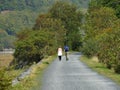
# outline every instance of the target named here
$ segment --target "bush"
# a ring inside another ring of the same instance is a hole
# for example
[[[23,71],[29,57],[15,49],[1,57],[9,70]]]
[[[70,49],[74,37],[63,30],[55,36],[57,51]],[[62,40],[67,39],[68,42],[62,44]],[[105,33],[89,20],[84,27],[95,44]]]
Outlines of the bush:
[[[98,47],[96,42],[95,39],[90,39],[88,40],[87,40],[84,42],[82,50],[83,54],[87,55],[88,57],[92,56],[96,56],[97,55]]]
[[[98,57],[100,57],[103,62],[104,60],[104,63],[108,66],[106,67],[113,68],[114,68],[116,73],[117,70],[117,73],[120,69],[119,64],[120,66],[119,62],[120,63],[119,59],[120,47],[119,48],[120,44],[120,40],[119,37],[120,39],[119,33],[120,35],[120,30],[115,28],[116,29],[112,29],[106,32],[104,33],[106,33],[101,39],[99,43],[100,43],[100,54],[102,54]]]
[[[11,81],[12,83],[12,78],[7,74],[6,69],[4,69],[0,68],[0,90],[9,90],[12,84]]]
[[[29,36],[22,40],[17,42],[16,45],[15,54],[14,52],[15,60],[16,64],[17,62],[17,67],[15,68],[21,68],[25,66],[26,65],[30,65],[34,63],[32,62],[38,62],[43,58],[45,53],[47,53],[45,49],[48,49],[46,48],[48,44],[46,35],[47,31],[46,33],[41,31],[42,32],[37,32],[33,31],[29,33]]]
[[[55,32],[53,31],[49,31],[49,29],[43,29],[39,30],[34,30],[34,31],[32,30],[28,32],[28,30],[26,35],[26,32],[24,32],[20,33],[19,38],[19,39],[16,43],[15,54],[14,52],[15,61],[14,59],[13,64],[16,64],[16,69],[22,68],[27,65],[32,65],[35,61],[36,63],[38,62],[43,58],[46,56],[51,55],[56,53],[56,48],[58,47],[57,44],[58,46],[57,42],[60,43],[62,42],[63,44],[63,40],[60,39],[62,38],[57,38],[56,31]],[[60,32],[59,34],[61,35]],[[56,40],[59,39],[61,40]]]

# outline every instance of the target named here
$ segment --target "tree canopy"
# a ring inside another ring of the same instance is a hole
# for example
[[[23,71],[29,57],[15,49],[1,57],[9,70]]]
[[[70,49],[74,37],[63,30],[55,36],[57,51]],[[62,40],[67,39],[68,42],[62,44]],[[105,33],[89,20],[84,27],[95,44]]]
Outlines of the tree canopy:
[[[117,5],[119,4],[119,0],[91,0],[90,6],[89,7],[88,12],[86,16],[85,28],[85,36],[83,44],[82,52],[86,55],[90,57],[95,55],[98,56],[99,60],[99,62],[103,63],[107,66],[106,67],[110,69],[113,68],[116,73],[120,73],[120,61],[119,63],[120,57],[119,58],[120,48],[120,29],[120,18],[119,20],[120,11],[117,15],[116,10],[120,8],[116,8],[116,4]],[[114,5],[115,4],[115,7]]]
[[[79,46],[81,45],[79,44],[81,39],[80,34],[80,30],[79,28],[81,24],[82,19],[82,15],[81,12],[77,11],[77,7],[72,4],[60,2],[56,2],[51,8],[48,13],[44,14],[40,14],[39,16],[36,20],[36,22],[32,30],[25,30],[18,33],[18,39],[16,43],[15,54],[14,52],[15,59],[18,63],[18,65],[22,63],[20,62],[26,62],[28,65],[34,62],[40,61],[41,59],[47,55],[51,55],[56,53],[57,49],[59,46],[63,47],[67,39],[69,43],[67,44],[71,45],[72,49],[77,50],[78,50]],[[59,17],[55,14],[60,13],[62,14]],[[61,9],[60,12],[58,12],[59,8]],[[23,65],[22,66],[23,68]]]
[[[0,28],[6,32],[7,32],[7,34],[15,38],[16,38],[16,34],[20,31],[26,28],[32,28],[34,26],[36,18],[37,18],[40,13],[47,13],[52,6],[56,1],[56,0],[0,0]],[[73,3],[77,5],[77,8],[87,8],[88,6],[88,4],[89,0],[67,0],[68,3]],[[65,1],[63,0],[57,0],[59,1]],[[3,47],[7,48],[6,46]]]
[[[50,13],[52,18],[60,19],[65,27],[66,31],[67,29],[66,34],[66,39],[64,43],[67,44],[74,50],[76,49],[77,50],[80,45],[81,40],[80,35],[81,37],[80,33],[80,29],[79,29],[81,25],[82,21],[83,14],[82,16],[82,14],[77,8],[74,4],[63,2],[56,2],[50,10],[49,13]],[[76,36],[76,42],[74,39]]]
[[[91,1],[90,5],[91,3],[90,7],[92,8],[92,6],[94,10],[94,7],[109,7],[114,9],[117,17],[120,18],[120,1],[118,0],[91,0]]]

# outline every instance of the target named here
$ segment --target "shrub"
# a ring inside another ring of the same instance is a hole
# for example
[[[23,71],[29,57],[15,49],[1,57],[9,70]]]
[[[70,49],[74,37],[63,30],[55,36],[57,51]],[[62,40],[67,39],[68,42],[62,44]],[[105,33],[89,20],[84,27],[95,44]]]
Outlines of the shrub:
[[[48,39],[46,35],[47,32],[41,32],[43,31],[39,32],[41,31],[37,32],[33,31],[34,32],[30,32],[28,37],[27,37],[23,40],[17,42],[16,45],[16,49],[14,54],[15,58],[15,62],[17,63],[17,68],[21,68],[25,66],[26,65],[30,65],[34,63],[32,62],[39,62],[44,56],[46,52],[47,54],[46,49],[48,48],[46,48],[48,44]]]
[[[98,47],[96,42],[95,39],[91,39],[87,40],[84,42],[82,50],[83,54],[87,55],[88,57],[92,56],[97,55]]]
[[[0,90],[9,90],[11,86],[12,82],[11,84],[12,81],[12,78],[7,74],[6,69],[0,68]]]

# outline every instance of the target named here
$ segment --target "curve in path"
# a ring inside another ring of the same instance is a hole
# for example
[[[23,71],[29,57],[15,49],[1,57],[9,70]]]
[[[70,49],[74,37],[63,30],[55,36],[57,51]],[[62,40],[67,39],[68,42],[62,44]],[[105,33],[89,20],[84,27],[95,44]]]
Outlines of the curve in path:
[[[120,86],[119,86],[116,84],[111,80],[103,76],[98,74],[98,73],[93,71],[89,68],[83,63],[79,60],[80,58],[80,53],[76,53],[68,55],[69,59],[69,61],[66,61],[64,56],[62,57],[62,61],[60,61],[57,59],[47,68],[44,74],[43,81],[43,83],[42,90],[120,90]]]

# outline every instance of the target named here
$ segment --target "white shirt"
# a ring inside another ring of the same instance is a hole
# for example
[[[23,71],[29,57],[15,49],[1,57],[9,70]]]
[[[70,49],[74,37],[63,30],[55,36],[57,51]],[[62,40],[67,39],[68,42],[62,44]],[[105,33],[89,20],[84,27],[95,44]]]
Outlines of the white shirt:
[[[62,56],[62,48],[58,48],[58,56]]]

